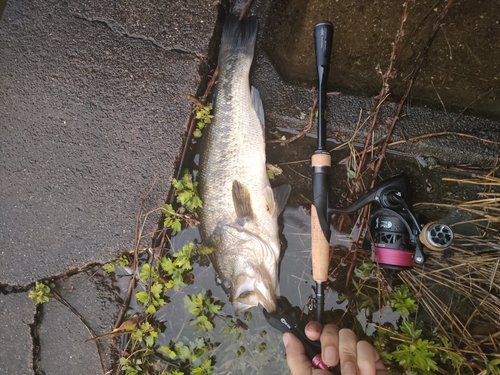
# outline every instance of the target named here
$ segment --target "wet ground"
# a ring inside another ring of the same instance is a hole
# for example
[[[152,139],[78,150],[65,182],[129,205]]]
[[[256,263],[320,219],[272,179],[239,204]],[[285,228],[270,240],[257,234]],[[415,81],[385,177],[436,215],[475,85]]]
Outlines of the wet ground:
[[[277,177],[273,185],[292,184],[292,193],[288,205],[281,218],[284,247],[280,268],[280,295],[285,296],[293,305],[298,307],[310,318],[315,315],[312,302],[314,282],[311,275],[310,218],[309,214],[310,200],[310,156],[317,146],[315,136],[309,136],[287,145],[268,145],[267,153],[269,162],[283,169],[283,174]],[[229,371],[238,371],[245,374],[270,373],[282,373],[287,367],[283,356],[284,352],[280,334],[269,325],[264,318],[260,307],[250,309],[251,319],[240,318],[246,328],[239,330],[240,337],[224,334],[228,324],[222,317],[214,320],[215,329],[207,334],[211,341],[222,343],[213,352],[215,362],[214,374],[225,374]],[[450,202],[474,199],[481,188],[470,187],[464,188],[455,183],[443,183],[441,178],[467,176],[471,173],[451,171],[434,164],[431,168],[411,155],[399,153],[388,153],[386,164],[381,173],[384,178],[403,172],[409,174],[414,202]],[[169,303],[154,316],[167,326],[158,342],[163,345],[178,341],[188,342],[199,337],[199,333],[190,324],[193,316],[187,312],[184,303],[185,296],[208,291],[217,300],[225,304],[221,315],[235,316],[231,306],[221,287],[215,284],[215,272],[209,265],[195,267],[193,283],[172,294]],[[360,326],[366,325],[366,334],[373,333],[373,328],[366,321],[365,315],[351,316],[345,307],[354,301],[341,300],[340,295],[352,295],[354,290],[352,285],[345,284],[350,262],[341,263],[341,259],[348,253],[354,239],[356,226],[352,223],[339,231],[332,223],[333,234],[330,243],[334,250],[330,269],[338,268],[326,293],[325,306],[325,319],[339,325],[348,325],[357,320]],[[455,209],[442,209],[417,207],[415,211],[421,224],[436,220],[451,226],[457,234],[475,234],[473,225],[454,225],[471,217]],[[333,171],[332,187],[335,204],[341,207],[345,202],[348,176],[346,165],[340,162],[350,154],[346,149],[332,151]],[[193,227],[173,237],[172,248],[175,253],[186,243],[200,241],[199,232]],[[371,257],[371,251],[359,249],[357,264]],[[388,309],[383,316],[384,321],[396,322],[398,317]],[[329,149],[339,148],[339,142],[328,142]],[[188,163],[189,167],[196,168],[196,164]]]
[[[29,2],[10,0],[0,23],[1,160],[4,167],[0,171],[0,293],[0,338],[9,344],[0,352],[0,373],[98,373],[100,368],[95,344],[85,341],[90,335],[75,316],[55,300],[36,310],[26,295],[36,279],[57,278],[60,294],[80,310],[99,335],[111,330],[119,307],[118,297],[102,278],[99,267],[133,246],[135,220],[142,198],[160,174],[143,212],[162,206],[175,170],[191,110],[186,96],[200,91],[217,35],[217,3],[196,1],[141,5],[118,2],[103,3]],[[404,170],[409,174],[417,202],[475,198],[475,190],[440,180],[445,176],[470,176],[470,167],[491,168],[500,146],[480,140],[499,141],[498,105],[498,4],[482,0],[471,9],[466,1],[455,1],[448,21],[443,24],[412,95],[412,103],[429,107],[407,106],[394,135],[395,141],[443,130],[454,133],[390,147],[381,175],[387,177]],[[330,18],[336,26],[330,88],[342,94],[329,96],[328,123],[332,150],[351,138],[359,122],[369,117],[380,82],[374,67],[386,66],[401,13],[390,1],[357,6],[343,2],[256,1],[251,11],[262,21],[252,78],[263,99],[269,138],[293,135],[304,128],[313,102],[314,69],[311,29],[319,18]],[[281,293],[290,297],[293,303],[305,308],[311,292],[309,265],[309,219],[301,204],[307,208],[309,193],[309,157],[315,146],[314,127],[309,136],[288,146],[269,145],[269,162],[280,165],[285,172],[276,183],[293,181],[294,193],[284,217],[284,232],[288,244],[281,267]],[[218,372],[225,373],[241,368],[283,370],[284,362],[279,335],[266,325],[259,310],[254,308],[249,330],[216,351]],[[396,100],[438,11],[445,3],[412,2],[405,41],[393,86]],[[211,288],[215,297],[226,301],[221,289],[213,285],[213,269],[199,266],[194,283],[175,296],[159,317],[169,325],[162,342],[192,334],[182,302],[183,294]],[[334,204],[343,204],[348,176],[342,160],[349,154],[346,148],[332,152]],[[452,224],[462,219],[453,213],[433,210],[425,216]],[[388,102],[380,114],[381,123],[392,117],[395,105]],[[357,133],[356,146],[366,137],[367,124]],[[326,307],[336,307],[336,294],[329,292]],[[148,231],[155,230],[158,218],[152,216]],[[387,129],[381,125],[376,132],[377,141]],[[106,363],[111,363],[115,357],[107,350]],[[238,356],[233,353],[241,346],[247,349]],[[260,343],[267,342],[267,348],[259,354]]]

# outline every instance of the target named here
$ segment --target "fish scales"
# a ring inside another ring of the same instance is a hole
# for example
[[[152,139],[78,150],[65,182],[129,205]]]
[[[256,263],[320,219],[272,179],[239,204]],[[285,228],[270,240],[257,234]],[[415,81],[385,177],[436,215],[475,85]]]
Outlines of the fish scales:
[[[273,191],[270,186],[266,168],[264,129],[262,107],[258,91],[250,87],[249,75],[257,32],[257,18],[249,17],[239,20],[237,16],[230,15],[224,26],[218,65],[219,73],[214,100],[214,119],[205,131],[200,159],[200,195],[204,204],[200,215],[200,226],[203,242],[215,249],[210,257],[223,288],[228,295],[237,313],[260,303],[271,312],[275,306],[280,246],[277,218],[289,192],[289,187]]]
[[[269,185],[265,171],[265,148],[263,128],[253,107],[248,77],[253,55],[253,47],[251,55],[237,49],[225,51],[223,46],[220,53],[219,72],[214,104],[214,119],[206,131],[204,143],[205,150],[202,154],[202,168],[200,172],[201,183],[203,190],[204,202],[214,202],[234,213],[232,193],[232,184],[235,179],[251,190],[252,196],[261,196],[265,186]],[[218,217],[227,215],[227,212],[208,212],[206,216],[203,209],[204,225],[211,233],[219,220]]]

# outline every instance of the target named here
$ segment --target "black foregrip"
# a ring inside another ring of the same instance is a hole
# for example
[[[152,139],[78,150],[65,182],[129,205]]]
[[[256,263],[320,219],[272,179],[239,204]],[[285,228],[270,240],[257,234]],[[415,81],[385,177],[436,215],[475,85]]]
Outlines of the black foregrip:
[[[315,207],[318,215],[318,220],[325,238],[329,241],[331,235],[330,222],[330,215],[328,211],[330,196],[329,198],[330,190],[330,166],[317,166],[313,167],[312,180],[312,203]]]

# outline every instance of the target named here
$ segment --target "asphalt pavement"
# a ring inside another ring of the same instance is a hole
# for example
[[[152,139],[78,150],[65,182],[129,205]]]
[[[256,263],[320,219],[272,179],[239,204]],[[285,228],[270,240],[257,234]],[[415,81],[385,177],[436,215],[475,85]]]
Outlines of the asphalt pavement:
[[[91,336],[80,319],[54,299],[37,310],[27,294],[36,280],[56,278],[60,293],[100,335],[112,329],[118,306],[114,291],[106,288],[98,266],[133,247],[136,218],[142,199],[154,184],[143,208],[145,213],[162,206],[165,201],[185,137],[192,106],[187,95],[196,95],[202,82],[200,73],[206,65],[220,8],[219,2],[193,0],[144,3],[108,1],[33,1],[9,0],[0,23],[0,341],[0,374],[96,374],[101,372],[95,343],[84,341]],[[103,349],[103,357],[109,369],[112,348]],[[157,222],[153,217],[145,232],[153,230]]]

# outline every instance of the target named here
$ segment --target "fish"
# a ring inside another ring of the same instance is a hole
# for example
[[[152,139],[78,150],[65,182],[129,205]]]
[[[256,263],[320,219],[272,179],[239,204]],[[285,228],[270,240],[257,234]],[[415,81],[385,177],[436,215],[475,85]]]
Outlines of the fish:
[[[224,23],[218,60],[219,72],[213,100],[213,119],[204,132],[199,169],[199,192],[203,205],[199,215],[202,243],[214,249],[209,256],[216,273],[217,281],[226,293],[237,315],[253,306],[261,305],[270,313],[276,309],[279,264],[281,249],[278,218],[285,206],[291,189],[287,184],[272,189],[266,169],[264,113],[259,91],[250,85],[249,74],[253,59],[258,26],[258,18],[252,15],[241,19],[231,13]]]

